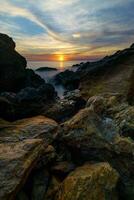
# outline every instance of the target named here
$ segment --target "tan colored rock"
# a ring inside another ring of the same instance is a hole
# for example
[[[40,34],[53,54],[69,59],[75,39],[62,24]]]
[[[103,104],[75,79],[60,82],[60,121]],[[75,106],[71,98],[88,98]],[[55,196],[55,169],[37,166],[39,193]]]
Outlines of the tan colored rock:
[[[72,160],[77,162],[81,164],[86,161],[102,161],[109,162],[119,173],[124,187],[123,191],[128,190],[127,188],[132,182],[131,177],[133,180],[134,174],[134,141],[129,138],[124,138],[119,135],[118,130],[117,131],[113,129],[114,127],[107,126],[102,119],[89,108],[87,108],[82,110],[76,115],[71,119],[63,124],[62,123],[61,134],[59,138],[64,146],[68,149],[68,155],[71,156]],[[122,116],[125,116],[129,119],[129,115],[126,116],[128,112],[124,111]],[[129,193],[131,188],[133,188],[133,185],[129,188]],[[125,181],[127,176],[127,182]]]
[[[116,200],[118,199],[115,190],[117,183],[119,177],[117,172],[107,163],[99,163],[97,164],[86,164],[83,166],[78,168],[67,177],[61,185],[58,190],[55,200],[104,200],[109,199]]]
[[[17,142],[13,140],[11,142],[11,138],[8,140],[3,138],[3,140],[0,140],[0,199],[3,200],[14,200],[16,195],[27,179],[27,178],[31,171],[35,166],[40,157],[44,152],[45,148],[44,143],[39,139],[28,139],[23,141]]]
[[[85,108],[78,113],[71,119],[63,124],[62,125],[61,134],[61,138],[62,142],[66,144],[71,147],[78,148],[90,149],[91,148],[103,149],[105,148],[110,149],[111,144],[110,143],[117,137],[118,133],[117,131],[116,133],[116,129],[110,131],[111,129],[108,130],[105,123],[104,122],[91,108]]]
[[[91,107],[94,111],[95,113],[100,114],[105,110],[105,106],[106,102],[105,104],[105,98],[101,96],[92,96],[94,97],[90,97],[87,102],[86,107]]]
[[[0,137],[9,137],[15,138],[21,140],[26,139],[41,138],[45,140],[43,141],[50,143],[54,140],[57,135],[58,124],[53,120],[45,117],[43,116],[38,116],[30,118],[29,118],[16,121],[10,124],[8,122],[6,128],[0,129]],[[6,123],[4,121],[4,128],[6,125]],[[2,127],[2,123],[0,126],[1,128]]]

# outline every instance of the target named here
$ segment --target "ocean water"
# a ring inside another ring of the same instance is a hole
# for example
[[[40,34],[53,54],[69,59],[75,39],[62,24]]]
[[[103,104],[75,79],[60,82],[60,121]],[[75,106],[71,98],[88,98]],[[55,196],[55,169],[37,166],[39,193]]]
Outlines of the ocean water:
[[[49,67],[56,68],[60,71],[64,71],[64,70],[72,67],[72,65],[81,63],[82,62],[84,61],[62,61],[64,62],[56,61],[28,61],[28,67],[34,70],[35,70],[40,67]]]
[[[55,88],[56,92],[57,90],[58,95],[61,99],[65,97],[64,96],[65,88],[63,86],[59,85],[55,85],[54,81],[53,80],[54,76],[60,72],[65,71],[63,70],[69,69],[75,71],[76,71],[77,68],[72,68],[71,69],[72,65],[81,63],[83,61],[72,61],[56,62],[49,62],[51,61],[45,62],[47,61],[40,62],[38,61],[34,62],[29,61],[28,64],[28,68],[35,70],[41,67],[46,67],[57,68],[57,72],[56,70],[52,71],[34,71],[43,78],[47,83],[51,83]]]

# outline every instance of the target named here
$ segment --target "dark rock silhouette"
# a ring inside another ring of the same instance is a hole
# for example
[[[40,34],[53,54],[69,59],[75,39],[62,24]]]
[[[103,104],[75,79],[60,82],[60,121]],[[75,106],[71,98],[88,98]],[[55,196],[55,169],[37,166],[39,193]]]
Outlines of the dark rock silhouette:
[[[54,80],[57,85],[62,85],[66,88],[65,89],[69,90],[73,90],[77,89],[79,85],[80,79],[79,75],[78,75],[74,72],[69,70],[65,70],[65,71],[60,73],[55,76]]]
[[[41,67],[37,69],[35,70],[37,71],[57,71],[57,68],[45,67]]]
[[[4,34],[0,34],[0,92],[5,91],[11,91],[15,92],[18,91],[23,88],[29,86],[33,87],[37,87],[40,85],[45,83],[43,79],[42,79],[31,70],[27,69],[26,68],[27,63],[25,58],[18,53],[15,49],[15,42],[8,36]]]
[[[44,84],[37,88],[29,87],[27,87],[21,90],[17,93],[5,92],[1,93],[0,98],[0,117],[1,117],[7,120],[12,121],[23,118],[30,117],[43,113],[43,111],[41,110],[48,109],[49,105],[54,103],[57,96],[57,94],[54,89],[54,87],[50,84]]]
[[[76,73],[80,78],[80,88],[82,93],[85,98],[88,98],[92,96],[97,95],[104,93],[111,92],[115,92],[115,91],[120,93],[123,94],[124,98],[126,98],[130,84],[130,77],[134,68],[134,45],[131,45],[131,47],[120,51],[118,51],[114,54],[110,56],[107,56],[100,60],[95,62],[88,62],[81,65],[79,67],[76,72]]]

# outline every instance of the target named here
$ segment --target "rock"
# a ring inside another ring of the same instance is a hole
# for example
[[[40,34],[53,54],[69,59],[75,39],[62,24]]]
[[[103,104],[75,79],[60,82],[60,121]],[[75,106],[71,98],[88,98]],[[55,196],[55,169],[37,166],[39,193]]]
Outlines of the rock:
[[[108,109],[109,116],[110,114],[112,118],[113,118],[115,122],[117,127],[118,127],[120,135],[125,137],[129,137],[133,139],[134,137],[133,131],[134,129],[134,107],[132,106],[130,106],[126,103],[124,103],[116,106],[115,106],[109,110]]]
[[[45,80],[43,79],[31,69],[26,69],[25,72],[25,78],[23,86],[23,88],[28,87],[32,87],[37,88],[44,84],[45,84]]]
[[[38,168],[40,171],[40,168],[44,168],[44,166],[50,165],[54,163],[56,159],[57,154],[55,149],[52,145],[48,145],[48,146],[45,151],[44,156],[43,154],[42,158],[38,164],[39,165],[35,167]]]
[[[11,92],[16,92],[23,88],[28,87],[38,87],[43,84],[46,82],[32,70],[26,68],[27,63],[25,58],[18,53],[15,49],[15,42],[7,35],[0,33],[0,92],[6,91]]]
[[[45,196],[45,200],[54,200],[55,194],[58,189],[59,185],[61,182],[62,181],[58,180],[55,176],[52,176],[50,181],[49,184],[48,189]]]
[[[97,96],[107,92],[115,92],[120,93],[126,98],[128,91],[129,85],[129,78],[132,73],[134,69],[134,48],[126,48],[128,49],[121,50],[110,56],[107,56],[102,59],[98,61],[85,63],[78,68],[76,72],[76,75],[80,78],[80,82],[79,87],[81,90],[81,92],[86,99],[87,99],[92,96]]]
[[[9,119],[13,120],[14,118],[15,111],[14,110],[14,104],[6,98],[1,96],[0,99],[0,117],[4,118],[5,119]]]
[[[16,100],[18,103],[23,102],[37,101],[41,98],[38,93],[37,89],[29,87],[22,89],[18,94],[17,92],[16,99]]]
[[[41,71],[39,72],[46,71],[57,71],[57,68],[45,67],[41,67],[37,69],[35,70],[37,71]]]
[[[23,186],[27,179],[31,171],[35,166],[41,155],[43,154],[44,150],[44,146],[41,140],[37,139],[29,139],[21,141],[17,141],[17,142],[11,138],[8,140],[5,138],[0,139],[0,189],[1,187],[0,194],[0,199],[3,200],[15,199],[15,197],[22,186]]]
[[[0,187],[3,191],[0,191],[0,199],[14,199],[17,194],[17,199],[26,199],[32,197],[32,199],[43,198],[47,189],[47,180],[44,178],[48,178],[46,175],[46,171],[44,167],[55,161],[54,160],[56,155],[54,147],[48,144],[53,143],[57,136],[58,126],[55,121],[42,116],[39,116],[31,118],[20,120],[10,123],[0,119],[0,181],[1,179]],[[40,191],[42,193],[39,195]]]
[[[134,105],[134,70],[130,78],[130,83],[129,90],[127,95],[127,99],[130,105]]]
[[[125,122],[123,126],[122,124],[121,131],[121,135],[125,137],[129,137],[134,140],[134,123],[129,123]]]
[[[64,162],[59,162],[54,164],[56,165],[52,166],[51,170],[53,174],[62,180],[72,171],[75,169],[75,165],[72,163],[66,162],[68,161],[62,161]]]
[[[91,106],[95,113],[100,114],[103,112],[104,112],[105,108],[105,103],[106,105],[104,97],[100,96],[92,96],[94,97],[90,97],[87,102],[86,107],[90,107]]]
[[[53,120],[45,117],[43,116],[38,116],[34,117],[21,120],[16,121],[8,125],[6,128],[0,129],[0,137],[9,137],[9,136],[18,140],[31,139],[35,138],[42,139],[46,142],[45,143],[51,144],[53,142],[57,135],[58,127],[57,123]]]
[[[114,126],[110,128],[109,126],[109,131],[111,130],[111,138],[109,138],[109,134],[107,130],[108,129],[107,126],[103,120],[90,108],[85,108],[87,109],[84,109],[79,112],[71,119],[62,124],[61,137],[62,142],[66,144],[68,147],[81,149],[82,151],[86,153],[86,148],[88,152],[90,148],[95,148],[100,149],[109,148],[109,146],[108,142],[113,142],[118,135],[118,133],[115,127]]]
[[[41,114],[43,109],[48,109],[49,105],[54,102],[57,96],[57,94],[55,91],[53,86],[49,84],[44,84],[37,88],[28,87],[23,89],[19,92],[17,94],[6,92],[2,93],[0,96],[0,117],[1,117],[7,120],[12,121],[23,118],[30,117]]]
[[[32,182],[33,187],[32,188],[32,192],[31,199],[34,200],[44,200],[45,198],[45,194],[47,190],[49,182],[50,176],[46,169],[41,169],[43,170],[40,170],[35,173],[34,172],[33,180],[33,184]]]
[[[18,89],[22,87],[22,83],[25,76],[26,60],[26,59],[15,51],[15,44],[13,40],[11,38],[4,34],[0,34],[0,91],[13,91]]]
[[[131,139],[119,136],[119,131],[117,127],[117,123],[116,118],[112,119],[101,119],[91,108],[87,108],[82,110],[78,113],[71,119],[62,124],[58,139],[60,148],[64,149],[65,157],[70,157],[70,160],[80,165],[87,161],[102,161],[109,162],[119,173],[121,177],[122,184],[124,185],[124,194],[127,189],[128,184],[129,186],[129,190],[134,187],[129,185],[131,183],[134,175],[133,171],[134,167],[134,143]],[[122,119],[126,116],[122,115]],[[126,115],[129,117],[126,111]]]
[[[57,121],[58,122],[62,122],[70,118],[71,117],[80,110],[80,109],[85,107],[86,102],[82,97],[80,94],[80,92],[76,90],[77,91],[67,92],[63,99],[59,99],[51,106],[46,110],[44,110],[44,115]]]
[[[37,89],[29,87],[23,89],[18,93],[17,93],[16,97],[16,101],[19,103],[23,102],[28,103],[30,100],[31,104],[32,102],[36,103],[40,101],[40,100],[44,102],[46,102],[48,100],[53,101],[55,98],[57,94],[56,93],[53,86],[50,84],[46,84],[42,85],[38,88]]]
[[[42,96],[42,98],[44,102],[47,101],[51,101],[51,102],[55,100],[56,97],[57,99],[57,93],[52,85],[47,83],[48,84],[41,85],[37,90],[40,96]]]
[[[129,47],[133,49],[134,47],[134,43]]]
[[[80,77],[78,76],[77,75],[75,72],[69,70],[65,70],[65,71],[60,73],[55,76],[54,80],[57,85],[61,85],[65,87],[65,89],[70,90],[74,90],[78,88],[80,80]]]
[[[17,194],[16,199],[17,200],[29,200],[29,199],[25,192],[23,191],[21,191]]]
[[[100,200],[111,199],[115,200],[119,198],[118,197],[116,191],[116,187],[119,176],[117,172],[107,163],[99,163],[97,164],[86,164],[83,166],[78,168],[68,176],[60,186],[54,199],[57,200],[65,199],[66,200],[93,200],[102,199]]]

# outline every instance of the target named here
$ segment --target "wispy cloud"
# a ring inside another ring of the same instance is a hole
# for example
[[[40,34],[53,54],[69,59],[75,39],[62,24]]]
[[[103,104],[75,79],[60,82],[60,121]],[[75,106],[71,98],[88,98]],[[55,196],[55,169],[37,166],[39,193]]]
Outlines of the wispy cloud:
[[[12,36],[17,42],[17,47],[20,52],[27,54],[55,54],[59,53],[70,54],[75,54],[83,56],[100,55],[111,52],[124,47],[133,42],[134,38],[134,30],[132,24],[134,24],[134,14],[133,10],[134,4],[134,0],[115,0],[111,1],[103,0],[69,0],[65,1],[61,0],[24,0],[19,1],[17,0],[0,0],[0,30]]]

